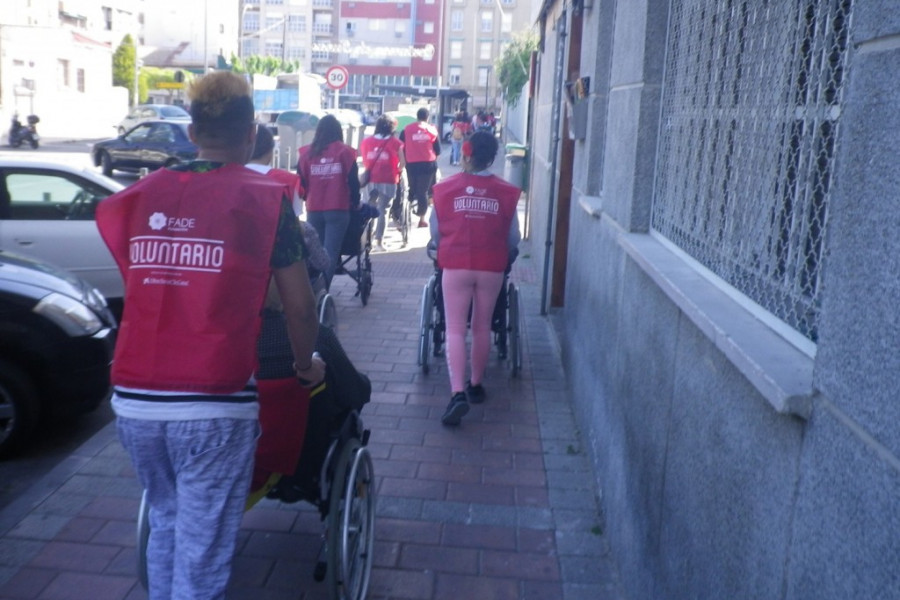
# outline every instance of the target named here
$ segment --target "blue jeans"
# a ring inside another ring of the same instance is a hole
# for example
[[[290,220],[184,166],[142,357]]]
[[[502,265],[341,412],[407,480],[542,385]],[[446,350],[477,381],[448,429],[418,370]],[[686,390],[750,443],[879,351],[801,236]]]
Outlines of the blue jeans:
[[[461,149],[463,140],[451,140],[451,153],[450,160],[451,164],[455,165],[460,163],[461,157]]]
[[[330,289],[330,284],[337,267],[340,263],[342,242],[350,221],[350,214],[348,210],[307,211],[307,221],[316,231],[323,246],[331,261],[330,269],[325,272],[326,284]]]
[[[396,194],[397,184],[387,183],[374,183],[370,185],[370,203],[372,203],[374,198],[374,203],[379,212],[374,235],[377,244],[382,242],[385,227],[385,216],[387,208],[394,199]]]
[[[139,481],[146,491],[149,504],[150,535],[146,554],[149,586],[149,600],[208,600],[224,598],[239,530],[251,482],[254,454],[260,428],[257,420],[225,419],[175,421],[138,420],[118,417],[117,428],[121,442],[129,453]]]

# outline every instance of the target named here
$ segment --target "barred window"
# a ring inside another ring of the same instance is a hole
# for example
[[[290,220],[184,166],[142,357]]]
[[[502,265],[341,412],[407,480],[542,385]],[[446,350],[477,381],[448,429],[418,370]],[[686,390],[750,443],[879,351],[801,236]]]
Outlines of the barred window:
[[[845,76],[852,0],[801,0],[793,3],[774,0],[699,0],[672,3],[661,113],[661,131],[651,219],[651,227],[719,277],[815,343],[820,302],[820,270],[834,167],[835,150]]]

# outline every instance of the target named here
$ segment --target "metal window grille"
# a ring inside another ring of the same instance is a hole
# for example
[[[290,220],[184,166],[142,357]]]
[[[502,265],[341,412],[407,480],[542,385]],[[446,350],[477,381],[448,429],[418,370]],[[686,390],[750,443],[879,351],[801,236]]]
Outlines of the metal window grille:
[[[812,341],[816,341],[820,298],[819,274],[828,215],[851,20],[852,0],[692,0],[672,2],[662,100],[660,141],[655,178],[651,227],[742,293]]]

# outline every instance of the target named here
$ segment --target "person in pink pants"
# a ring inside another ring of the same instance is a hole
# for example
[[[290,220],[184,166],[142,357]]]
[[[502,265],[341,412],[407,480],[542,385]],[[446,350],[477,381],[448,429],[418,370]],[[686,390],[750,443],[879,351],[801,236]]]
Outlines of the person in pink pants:
[[[442,272],[442,288],[446,327],[446,353],[451,389],[451,399],[442,418],[443,425],[456,426],[469,410],[469,403],[479,403],[485,400],[486,394],[482,381],[490,349],[492,313],[504,279],[504,273],[515,256],[520,238],[517,211],[520,189],[489,172],[498,150],[496,137],[485,132],[477,132],[462,145],[463,172],[447,178],[434,186],[434,206],[430,222],[432,243],[437,249],[437,263]],[[466,381],[466,335],[470,303],[472,307],[471,325],[472,337],[470,367],[470,378]]]

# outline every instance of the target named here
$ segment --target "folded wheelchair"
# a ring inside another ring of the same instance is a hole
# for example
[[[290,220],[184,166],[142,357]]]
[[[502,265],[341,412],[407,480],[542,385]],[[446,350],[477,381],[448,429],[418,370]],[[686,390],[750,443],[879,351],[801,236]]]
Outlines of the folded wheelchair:
[[[286,503],[305,501],[317,508],[324,525],[323,541],[313,575],[315,581],[325,581],[331,600],[363,600],[367,594],[373,557],[375,518],[375,474],[371,456],[367,448],[370,433],[364,426],[359,412],[369,400],[371,389],[368,378],[354,369],[331,328],[320,326],[316,349],[327,363],[326,380],[312,391],[301,387],[293,374],[291,354],[282,315],[267,310],[258,346],[260,364],[257,375],[262,433],[257,446],[253,479],[247,505],[248,510],[262,498],[276,499]],[[150,533],[149,508],[145,494],[140,506],[137,525],[138,574],[143,587],[147,587],[146,549]]]

